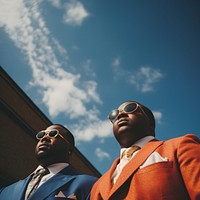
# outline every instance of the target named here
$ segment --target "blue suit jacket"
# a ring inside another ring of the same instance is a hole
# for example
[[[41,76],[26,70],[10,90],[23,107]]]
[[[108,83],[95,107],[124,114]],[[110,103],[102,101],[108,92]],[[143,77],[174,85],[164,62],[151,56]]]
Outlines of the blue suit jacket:
[[[94,183],[95,183],[97,179],[96,177],[88,176],[90,175],[81,174],[75,170],[70,166],[69,166],[65,168],[48,180],[37,189],[32,195],[29,199],[30,200],[48,200],[65,199],[69,199],[70,195],[75,195],[77,200],[82,200],[89,199],[90,191]],[[28,176],[28,177],[15,183],[0,190],[0,200],[24,200],[24,196],[26,189],[27,186],[32,176]],[[67,197],[56,197],[56,195],[60,192],[61,192]]]

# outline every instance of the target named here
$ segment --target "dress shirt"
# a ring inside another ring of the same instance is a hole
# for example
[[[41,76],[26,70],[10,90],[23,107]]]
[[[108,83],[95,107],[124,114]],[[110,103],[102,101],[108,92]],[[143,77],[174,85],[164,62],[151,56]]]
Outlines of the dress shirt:
[[[115,170],[112,176],[111,180],[114,185],[117,180],[123,168],[130,160],[126,160],[122,158],[123,152],[130,148],[130,147],[128,148],[121,148],[120,153],[120,161]],[[153,139],[155,138],[152,136],[147,136],[143,138],[142,138],[132,145],[133,146],[137,146],[141,148],[148,142],[152,140]],[[136,151],[132,154],[131,159],[140,151],[138,150]]]
[[[39,187],[45,182],[56,174],[69,165],[68,163],[57,163],[53,164],[47,167],[50,173],[42,177],[42,178],[38,186]],[[41,168],[42,166],[39,165],[37,169]]]

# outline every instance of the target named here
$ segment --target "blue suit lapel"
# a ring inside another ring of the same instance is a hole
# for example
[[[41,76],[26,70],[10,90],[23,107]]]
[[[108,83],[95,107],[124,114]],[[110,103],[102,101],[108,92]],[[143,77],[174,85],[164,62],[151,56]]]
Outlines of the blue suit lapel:
[[[14,187],[11,192],[11,193],[14,198],[14,199],[18,200],[16,199],[24,199],[24,194],[26,190],[26,188],[31,178],[31,176],[29,176],[23,180],[18,181],[14,186]]]
[[[77,174],[77,172],[73,170],[74,169],[69,166],[62,170],[57,174],[51,178],[47,181],[35,191],[35,192],[29,199],[29,200],[40,199],[44,199],[51,195],[53,193],[59,188],[68,182],[76,178],[77,177],[73,176]]]

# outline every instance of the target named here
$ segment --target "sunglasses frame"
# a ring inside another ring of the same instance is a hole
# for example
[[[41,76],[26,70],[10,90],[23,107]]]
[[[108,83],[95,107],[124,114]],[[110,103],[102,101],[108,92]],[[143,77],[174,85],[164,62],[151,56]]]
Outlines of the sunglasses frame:
[[[43,130],[39,131],[36,135],[36,139],[40,141],[41,140],[46,136],[47,136],[51,138],[57,138],[55,137],[59,136],[66,142],[71,145],[69,142],[69,141],[66,140],[60,133],[57,129],[53,129],[49,130]],[[56,131],[58,133],[54,136],[50,136],[49,133],[52,131]],[[37,137],[40,132],[44,132],[44,136],[41,138],[39,138]]]
[[[149,117],[147,115],[140,105],[141,104],[139,104],[136,102],[131,102],[127,104],[127,105],[126,104],[122,110],[116,109],[113,110],[109,113],[108,118],[111,122],[113,125],[115,123],[116,119],[118,116],[120,112],[125,112],[123,113],[129,114],[134,113],[139,107],[140,109],[147,119],[150,121]],[[136,108],[133,110],[129,112],[127,112],[123,109],[126,108],[126,106],[127,106],[131,104],[136,104]],[[112,121],[109,116],[110,116],[110,115],[113,111],[117,111],[118,113],[114,119]]]

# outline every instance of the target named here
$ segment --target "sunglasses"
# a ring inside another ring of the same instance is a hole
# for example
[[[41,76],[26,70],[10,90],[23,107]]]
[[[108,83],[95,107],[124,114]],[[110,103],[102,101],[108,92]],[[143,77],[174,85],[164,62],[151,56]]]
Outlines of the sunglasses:
[[[123,113],[129,114],[135,112],[139,107],[140,109],[147,118],[149,120],[150,120],[146,113],[145,112],[139,104],[135,102],[132,102],[128,104],[122,109],[124,110],[119,111],[118,109],[112,110],[108,116],[109,120],[114,124],[117,119],[118,116],[120,112],[125,112]]]
[[[39,132],[36,134],[36,138],[39,140],[43,139],[46,135],[47,136],[51,138],[57,138],[55,137],[59,136],[65,141],[69,144],[70,144],[69,141],[68,141],[61,135],[57,129],[54,129],[50,130],[43,130]]]

